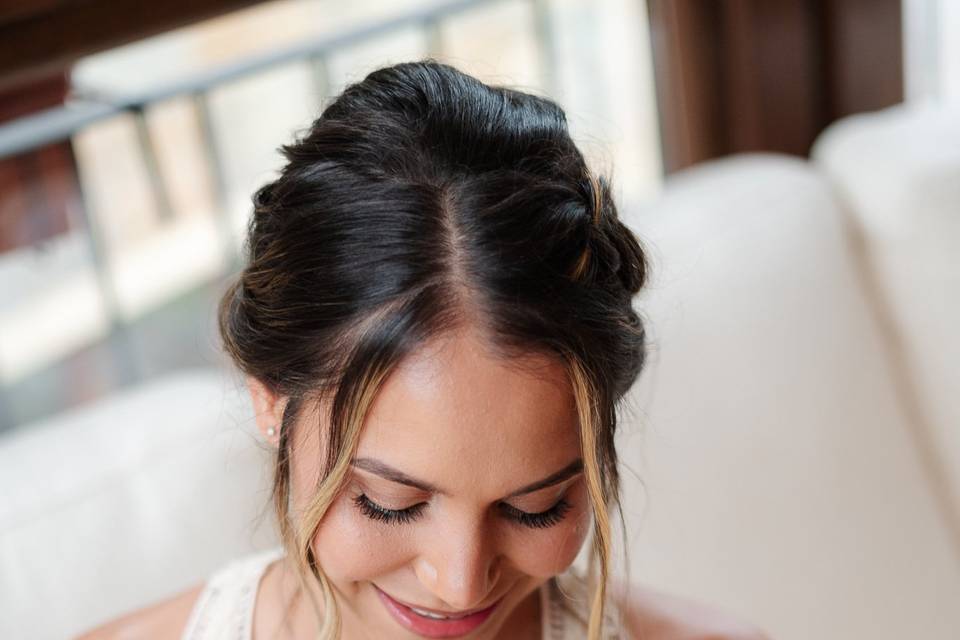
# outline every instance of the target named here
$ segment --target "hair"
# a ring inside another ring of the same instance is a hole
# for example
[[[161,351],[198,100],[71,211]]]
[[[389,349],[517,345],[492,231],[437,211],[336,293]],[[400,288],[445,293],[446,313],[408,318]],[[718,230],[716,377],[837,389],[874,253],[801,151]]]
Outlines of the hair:
[[[332,588],[310,545],[322,518],[342,487],[366,415],[382,383],[397,364],[431,338],[467,325],[479,329],[493,352],[510,362],[535,353],[559,359],[569,376],[578,412],[586,482],[593,518],[590,582],[592,589],[588,638],[599,639],[611,562],[611,509],[619,506],[619,476],[614,441],[617,405],[640,373],[644,360],[646,334],[631,301],[644,285],[648,267],[639,241],[619,219],[608,179],[593,173],[569,135],[565,112],[552,100],[502,86],[493,86],[430,58],[381,68],[345,88],[295,141],[279,148],[287,161],[277,178],[256,190],[245,248],[247,264],[219,302],[219,326],[224,347],[238,368],[286,400],[281,421],[272,497],[282,543],[296,561],[304,587],[310,573],[319,585],[323,600],[320,638],[339,638],[340,620]],[[290,451],[294,426],[306,405],[322,398],[330,402],[321,420],[322,464],[316,491],[296,524],[290,514]],[[310,596],[318,617],[321,605]]]

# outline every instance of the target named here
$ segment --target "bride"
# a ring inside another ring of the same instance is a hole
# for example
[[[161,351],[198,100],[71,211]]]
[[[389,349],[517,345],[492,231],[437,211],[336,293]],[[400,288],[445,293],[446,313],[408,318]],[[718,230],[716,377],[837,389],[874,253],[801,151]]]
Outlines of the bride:
[[[763,634],[716,611],[630,583],[614,561],[612,517],[620,497],[615,439],[618,404],[639,375],[645,358],[644,328],[631,303],[646,281],[647,261],[640,243],[619,219],[607,180],[592,173],[569,135],[564,112],[553,101],[504,87],[490,86],[445,64],[427,59],[379,69],[342,91],[302,137],[282,148],[287,162],[278,178],[257,190],[247,244],[247,266],[220,302],[220,329],[225,349],[245,376],[263,438],[276,450],[273,497],[281,546],[234,561],[191,590],[93,630],[83,638],[282,639],[534,639],[751,640]],[[574,560],[586,544],[590,561],[585,569],[574,569]]]

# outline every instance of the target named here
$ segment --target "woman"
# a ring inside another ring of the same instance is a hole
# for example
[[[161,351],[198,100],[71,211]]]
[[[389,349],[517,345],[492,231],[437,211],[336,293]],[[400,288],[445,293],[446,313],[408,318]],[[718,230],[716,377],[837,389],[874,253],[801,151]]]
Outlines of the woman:
[[[257,190],[248,239],[248,265],[220,303],[220,328],[226,350],[246,376],[262,436],[277,450],[273,497],[283,548],[238,560],[187,593],[106,626],[88,637],[285,638],[657,639],[761,637],[721,615],[645,589],[622,587],[613,561],[610,511],[619,505],[614,409],[642,370],[645,331],[630,302],[645,282],[647,267],[639,242],[618,218],[607,181],[591,173],[569,135],[564,112],[548,99],[485,84],[444,64],[428,60],[385,67],[350,86],[327,107],[305,136],[282,149],[288,162],[277,179]],[[586,572],[570,568],[586,543],[592,559]]]

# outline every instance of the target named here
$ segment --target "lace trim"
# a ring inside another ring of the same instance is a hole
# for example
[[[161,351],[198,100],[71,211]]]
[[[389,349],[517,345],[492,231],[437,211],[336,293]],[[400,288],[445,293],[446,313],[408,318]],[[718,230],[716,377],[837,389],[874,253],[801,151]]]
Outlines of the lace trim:
[[[568,640],[583,638],[588,630],[591,596],[586,579],[572,569],[550,580],[545,586],[549,597],[548,618],[544,620],[545,633],[549,630],[550,636],[545,635],[543,640]],[[606,640],[619,640],[623,638],[621,613],[614,603],[608,599],[601,625],[601,639]]]
[[[234,561],[213,575],[205,587],[192,612],[181,638],[183,640],[205,640],[215,636],[219,640],[249,640],[252,636],[252,627],[256,596],[260,580],[271,562],[283,554],[282,548],[275,548]]]

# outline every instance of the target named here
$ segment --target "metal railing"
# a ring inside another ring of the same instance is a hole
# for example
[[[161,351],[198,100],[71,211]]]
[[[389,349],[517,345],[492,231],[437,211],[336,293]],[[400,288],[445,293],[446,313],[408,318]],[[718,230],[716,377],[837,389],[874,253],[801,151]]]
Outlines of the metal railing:
[[[240,257],[231,229],[227,183],[219,148],[209,96],[215,88],[289,64],[303,63],[308,66],[314,94],[322,101],[331,90],[328,60],[338,51],[413,27],[419,28],[425,39],[428,57],[442,58],[444,47],[442,28],[443,20],[469,10],[502,3],[508,0],[449,0],[330,35],[296,42],[284,47],[240,58],[207,70],[186,74],[174,80],[160,82],[148,89],[127,93],[115,93],[92,87],[73,86],[67,104],[0,124],[0,159],[8,158],[68,139],[90,126],[111,118],[124,115],[132,117],[136,133],[135,145],[148,173],[150,193],[162,222],[174,218],[170,196],[159,161],[154,139],[147,122],[147,113],[153,105],[174,98],[190,98],[198,119],[214,196],[217,221],[224,244],[225,270],[233,268]],[[98,221],[84,202],[80,208],[85,238],[111,332],[123,334],[127,323],[122,314],[111,274],[107,248]],[[538,51],[542,87],[551,95],[555,90],[555,54],[549,0],[519,0],[531,7],[533,23],[533,38]],[[119,364],[135,379],[135,366]]]
[[[214,88],[288,64],[302,62],[309,65],[316,95],[323,98],[330,89],[328,59],[336,51],[384,36],[408,27],[419,26],[426,39],[428,56],[443,57],[441,21],[448,17],[476,7],[501,3],[505,0],[457,0],[442,2],[381,21],[323,37],[297,42],[285,47],[245,57],[211,69],[186,75],[137,92],[121,94],[109,93],[97,88],[74,86],[68,104],[53,108],[0,125],[0,160],[70,138],[80,131],[101,121],[124,114],[132,116],[135,128],[138,151],[147,170],[151,191],[161,218],[173,217],[171,199],[165,184],[153,138],[145,116],[151,105],[179,97],[191,97],[200,123],[218,210],[221,216],[229,216],[222,158],[218,156],[218,148],[209,96]],[[542,84],[552,94],[554,74],[552,30],[547,0],[526,0],[534,11],[535,37],[541,57]],[[106,269],[105,252],[95,221],[85,213],[85,223],[90,234],[91,252],[98,270]],[[104,278],[108,309],[117,310],[108,283]],[[225,240],[230,239],[228,222],[224,221]],[[227,255],[234,255],[237,247],[227,246]],[[119,314],[110,313],[115,320],[119,320]]]

